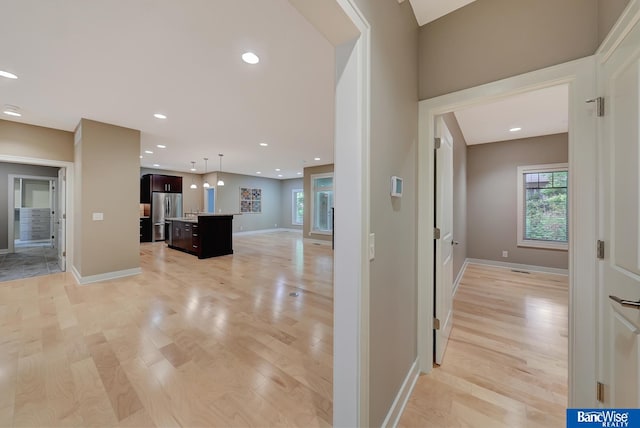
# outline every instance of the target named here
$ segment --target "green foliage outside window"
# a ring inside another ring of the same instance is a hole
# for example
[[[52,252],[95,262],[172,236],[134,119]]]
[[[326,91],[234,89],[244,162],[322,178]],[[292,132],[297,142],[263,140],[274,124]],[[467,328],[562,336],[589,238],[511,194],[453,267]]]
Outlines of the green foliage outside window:
[[[535,173],[524,173],[525,193],[525,228],[524,239],[529,240],[560,242],[568,242],[568,234],[567,221],[568,215],[567,192],[567,170],[557,172]]]

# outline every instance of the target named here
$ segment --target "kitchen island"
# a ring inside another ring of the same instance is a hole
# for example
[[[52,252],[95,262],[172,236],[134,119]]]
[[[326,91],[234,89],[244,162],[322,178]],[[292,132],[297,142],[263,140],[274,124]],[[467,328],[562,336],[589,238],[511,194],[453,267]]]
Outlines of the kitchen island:
[[[170,248],[186,252],[197,256],[201,259],[231,254],[233,254],[232,241],[232,224],[233,216],[238,214],[213,214],[203,213],[196,216],[189,217],[167,218],[166,223],[168,235],[167,242]]]

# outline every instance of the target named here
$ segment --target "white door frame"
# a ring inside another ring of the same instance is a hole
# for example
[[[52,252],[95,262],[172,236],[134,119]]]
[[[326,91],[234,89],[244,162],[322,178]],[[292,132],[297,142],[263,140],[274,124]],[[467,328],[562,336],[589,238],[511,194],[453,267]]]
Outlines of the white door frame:
[[[333,425],[337,427],[369,426],[369,274],[368,241],[370,225],[370,181],[369,177],[370,117],[370,26],[354,0],[334,0],[360,33],[340,80],[336,82],[335,163],[335,228],[339,231],[335,236],[334,267],[334,358],[333,381]]]
[[[65,236],[67,265],[73,262],[73,196],[73,177],[74,179],[73,168],[74,164],[72,162],[64,161],[25,157],[6,155],[0,155],[0,162],[15,163],[21,164],[45,166],[62,168],[66,168],[66,195],[65,208],[67,216],[67,224]],[[13,207],[10,207],[10,215],[13,219]],[[12,200],[12,197],[7,198]]]
[[[569,204],[570,216],[569,257],[569,407],[589,407],[595,405],[596,359],[596,246],[597,200],[596,190],[597,152],[595,106],[584,101],[596,97],[595,58],[592,56],[419,102],[418,187],[418,261],[418,305],[418,354],[420,371],[428,373],[433,367],[433,272],[434,267],[433,242],[433,232],[434,122],[436,116],[471,106],[542,88],[563,84],[569,84]]]

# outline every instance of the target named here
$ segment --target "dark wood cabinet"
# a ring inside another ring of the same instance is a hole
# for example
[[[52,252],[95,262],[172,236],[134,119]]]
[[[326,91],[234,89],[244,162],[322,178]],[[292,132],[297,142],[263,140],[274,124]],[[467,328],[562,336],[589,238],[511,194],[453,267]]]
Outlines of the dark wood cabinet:
[[[151,190],[153,192],[178,193],[182,193],[182,177],[176,176],[161,175],[157,174],[154,174],[150,176]]]
[[[152,235],[151,218],[147,217],[143,217],[145,218],[140,218],[140,242],[151,242],[152,240]]]
[[[140,186],[140,203],[152,203],[152,192],[173,193],[182,193],[182,177],[157,174],[147,174],[141,177]]]
[[[196,221],[191,221],[171,220],[171,237],[169,243],[170,248],[177,249],[198,256],[200,259],[224,255],[233,254],[232,243],[232,223],[233,215],[200,215]]]

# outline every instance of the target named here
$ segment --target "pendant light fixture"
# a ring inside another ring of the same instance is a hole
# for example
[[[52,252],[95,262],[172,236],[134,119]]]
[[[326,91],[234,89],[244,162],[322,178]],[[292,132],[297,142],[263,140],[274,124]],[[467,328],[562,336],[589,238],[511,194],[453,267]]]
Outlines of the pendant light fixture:
[[[219,164],[219,171],[218,175],[222,172],[222,158],[224,155],[220,153],[218,156],[219,156],[220,163]],[[221,177],[220,174],[217,183],[218,186],[224,186],[224,182]]]
[[[205,179],[204,183],[203,184],[203,188],[209,188],[210,186],[211,185],[207,182],[209,181]],[[205,163],[205,176],[207,173],[207,164],[208,158],[205,157],[204,159]]]
[[[192,177],[192,184],[190,186],[191,189],[197,189],[197,185],[195,184],[193,176]],[[195,161],[191,161],[192,164],[191,171],[196,171],[195,165]]]

